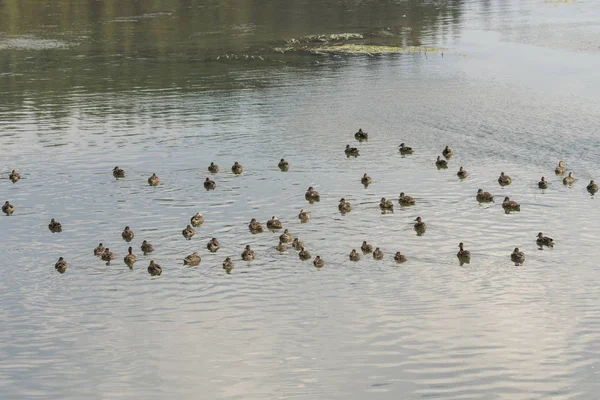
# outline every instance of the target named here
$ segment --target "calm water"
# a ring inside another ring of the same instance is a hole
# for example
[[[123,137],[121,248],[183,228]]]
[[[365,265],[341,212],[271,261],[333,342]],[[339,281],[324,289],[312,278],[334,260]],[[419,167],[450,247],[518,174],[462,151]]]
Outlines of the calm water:
[[[0,2],[0,201],[10,200],[16,207],[13,217],[0,217],[0,396],[4,399],[158,398],[307,399],[595,399],[600,388],[599,201],[584,190],[590,179],[599,180],[600,6],[596,1],[495,0],[447,1],[159,1],[6,1]],[[320,33],[373,32],[389,27],[395,35],[372,39],[375,44],[442,47],[444,52],[345,57],[277,55],[269,49],[291,38]],[[246,223],[254,217],[264,222],[274,214],[327,265],[321,270],[299,260],[295,251],[276,253],[277,233],[250,234]],[[382,196],[395,200],[401,190],[417,198],[417,205],[382,215],[377,204]],[[386,259],[349,263],[347,255],[365,240],[382,249]],[[137,233],[132,245],[139,259],[131,271],[121,262],[128,246],[119,235],[126,224]],[[198,210],[207,220],[190,242],[182,238],[181,231]],[[214,193],[201,188],[211,160],[222,166]],[[568,188],[552,172],[561,158],[579,180]],[[437,171],[433,162],[446,143],[456,151],[448,170]],[[109,267],[91,254],[100,240],[117,254]],[[504,214],[499,200],[506,195],[521,203],[521,213]],[[539,230],[556,239],[556,248],[539,250],[534,241]],[[496,194],[496,204],[479,205],[473,197],[479,187]],[[473,254],[471,264],[459,266],[455,254],[461,240]],[[309,205],[302,194],[310,184],[321,192],[322,202]],[[516,245],[526,253],[526,263],[516,268],[508,257]],[[417,237],[411,225],[418,214],[429,224],[426,235]],[[198,267],[182,266],[182,258],[197,250],[203,258]],[[151,258],[163,266],[163,275],[152,279],[145,270]],[[336,210],[340,196],[349,199],[355,210],[342,217]],[[258,259],[246,264],[239,256],[246,243],[254,248]],[[417,149],[413,156],[401,158],[396,149],[401,141]],[[359,126],[371,133],[370,141],[358,144],[352,136]],[[347,159],[342,150],[347,143],[360,147],[361,157]],[[513,185],[501,189],[495,180],[502,170],[513,178]],[[46,227],[51,217],[63,223],[63,233],[52,235]],[[157,247],[152,257],[142,255],[139,246],[145,238]],[[223,247],[214,255],[204,247],[209,238],[218,237]],[[71,265],[63,275],[52,266],[63,255]],[[312,221],[302,225],[296,217],[301,208],[311,211]],[[115,180],[110,171],[116,164],[126,169],[126,179]],[[276,163],[284,156],[292,164],[288,173],[280,173]],[[220,266],[229,255],[236,267],[229,275]],[[397,266],[391,257],[400,249],[409,261]],[[153,171],[162,179],[158,188],[145,184]],[[229,168],[237,159],[246,171],[235,177]],[[358,182],[365,171],[374,178],[367,190]],[[542,174],[552,183],[546,192],[536,188]],[[14,185],[6,177],[13,168],[24,177]],[[471,176],[460,182],[455,174],[462,165]]]

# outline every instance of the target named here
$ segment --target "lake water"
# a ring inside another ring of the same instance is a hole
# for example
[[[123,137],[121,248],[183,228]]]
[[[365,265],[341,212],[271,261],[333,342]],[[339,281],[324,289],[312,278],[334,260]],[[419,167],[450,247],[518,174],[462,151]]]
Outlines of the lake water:
[[[600,388],[599,200],[584,189],[591,179],[600,180],[597,151],[600,147],[600,4],[594,0],[299,1],[26,1],[0,1],[0,201],[9,200],[17,208],[11,217],[0,216],[0,397],[4,399],[213,399],[596,399]],[[399,54],[323,55],[273,51],[287,40],[311,34],[368,33],[367,45],[436,47],[427,53],[420,47]],[[273,215],[327,263],[320,271],[290,248],[284,255],[275,250],[280,232],[252,235],[246,226],[252,217],[265,223]],[[380,262],[366,256],[352,264],[347,255],[365,239],[386,253]],[[137,234],[132,242],[138,261],[131,271],[122,262],[128,246],[119,235],[126,224]],[[191,216],[200,210],[206,219],[190,242],[180,234]],[[211,160],[221,167],[215,192],[201,187]],[[109,267],[92,255],[99,241],[112,249],[117,257]],[[553,170],[561,159],[579,180],[566,187]],[[447,170],[437,170],[433,162],[446,144],[455,149]],[[557,246],[540,250],[534,241],[539,230],[554,238]],[[471,263],[460,266],[455,255],[461,240],[472,253]],[[520,212],[505,214],[500,203],[505,195],[522,204]],[[496,195],[496,202],[480,206],[474,196],[479,187]],[[414,207],[400,207],[396,201],[402,190],[418,199]],[[310,205],[303,197],[308,185],[321,192],[321,202]],[[203,257],[199,267],[184,266],[181,260],[195,250]],[[382,215],[378,206],[381,196],[395,201],[394,213]],[[517,246],[527,255],[523,266],[511,264],[510,253]],[[411,224],[417,215],[427,223],[427,233],[417,237]],[[355,210],[343,216],[336,209],[340,197],[350,200]],[[243,262],[239,256],[247,243],[256,251],[256,261]],[[146,269],[151,258],[163,267],[162,277],[151,277]],[[223,247],[214,255],[205,250],[208,239],[217,237]],[[513,184],[501,189],[496,180],[502,170],[513,178]],[[413,156],[400,157],[397,146],[403,142],[417,150]],[[63,223],[63,233],[52,234],[47,227],[51,217]],[[368,142],[358,143],[352,135],[360,127],[371,134]],[[157,250],[145,257],[138,248],[146,238]],[[346,143],[360,148],[359,158],[345,158]],[[62,275],[53,266],[60,255],[70,263]],[[125,169],[127,178],[116,180],[111,172],[115,164]],[[236,265],[229,275],[220,265],[229,255]],[[290,161],[290,171],[281,173],[276,164],[283,157]],[[304,225],[296,217],[302,207],[313,217]],[[6,178],[13,168],[23,175],[15,185]],[[146,180],[155,171],[162,183],[150,188]],[[238,160],[245,173],[236,177],[229,169]],[[374,179],[367,189],[359,181],[365,171]],[[471,174],[462,182],[455,174],[461,165]],[[536,187],[541,175],[551,182],[548,190]],[[402,265],[392,260],[398,250],[409,259]]]

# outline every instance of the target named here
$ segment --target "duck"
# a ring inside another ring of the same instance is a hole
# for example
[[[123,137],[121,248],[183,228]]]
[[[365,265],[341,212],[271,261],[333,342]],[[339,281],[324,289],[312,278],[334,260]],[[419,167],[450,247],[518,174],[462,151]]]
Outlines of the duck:
[[[13,171],[9,174],[9,179],[14,183],[21,179],[21,177],[19,173],[18,174],[15,170],[11,170]]]
[[[406,206],[415,205],[416,202],[414,198],[405,194],[404,192],[401,192],[398,200],[400,205],[402,206]]]
[[[504,186],[508,185],[512,183],[512,179],[503,172],[502,171],[498,179],[498,183],[502,186]]]
[[[104,261],[106,261],[106,265],[110,265],[110,261],[114,260],[115,257],[113,252],[111,252],[109,248],[106,248],[104,252],[102,253],[101,258]]]
[[[148,178],[148,184],[151,186],[156,186],[159,184],[160,180],[158,176],[157,176],[154,172],[150,178]]]
[[[470,260],[471,254],[469,251],[464,249],[464,245],[463,242],[460,242],[458,246],[459,248],[459,252],[458,250],[457,257],[461,260]]]
[[[101,256],[105,250],[105,249],[102,243],[98,243],[100,244],[94,249],[94,255],[97,256]]]
[[[203,184],[205,189],[208,191],[209,190],[215,190],[216,186],[216,183],[208,177],[207,177]]]
[[[250,245],[246,245],[246,246],[242,254],[241,253],[241,258],[245,261],[255,260],[254,259],[255,257],[254,252],[255,251],[251,250]]]
[[[61,223],[52,218],[48,226],[49,230],[54,233],[57,233],[62,231],[62,227]]]
[[[282,228],[282,224],[281,221],[278,220],[276,216],[271,216],[273,217],[269,220],[268,220],[266,224],[268,229],[280,229]]]
[[[355,157],[359,155],[359,151],[358,149],[354,147],[350,147],[350,146],[348,143],[345,148],[345,153],[348,157],[351,156],[355,156]]]
[[[361,246],[361,249],[364,254],[372,253],[373,251],[373,246],[365,241],[364,240]]]
[[[192,226],[197,227],[203,224],[204,220],[204,219],[203,215],[199,212],[197,212],[194,216],[190,218],[190,222]]]
[[[318,255],[317,255],[313,261],[313,265],[317,268],[322,268],[325,264],[324,260]]]
[[[547,189],[548,187],[548,182],[544,179],[546,178],[542,176],[540,181],[538,183],[538,187],[541,189]]]
[[[491,193],[483,191],[484,190],[480,188],[477,193],[476,196],[477,201],[482,202],[493,202],[494,200],[493,201],[494,196]]]
[[[212,161],[208,167],[208,171],[211,173],[218,173],[220,169],[218,165],[214,164]]]
[[[441,159],[441,156],[438,156],[435,164],[438,169],[443,169],[447,168],[448,164],[446,160]]]
[[[284,243],[288,243],[292,241],[292,236],[289,232],[288,229],[285,229],[282,235],[280,235],[279,240]]]
[[[191,240],[191,239],[196,233],[196,232],[192,227],[191,225],[187,225],[185,229],[182,232],[182,234],[186,239]]]
[[[258,233],[262,233],[264,229],[262,224],[259,222],[254,218],[252,218],[248,226],[249,226],[250,232],[254,234]]]
[[[462,166],[459,169],[458,173],[457,171],[457,175],[460,179],[464,179],[467,178],[469,174],[468,173],[466,170],[464,170]]]
[[[352,209],[352,207],[350,203],[348,202],[343,198],[342,198],[339,203],[338,207],[339,211],[343,214],[351,211]]]
[[[224,267],[222,268],[228,271],[232,270],[234,267],[234,265],[230,257],[227,257],[223,262],[222,266]]]
[[[276,246],[276,250],[280,252],[282,252],[287,251],[287,247],[285,243],[284,242],[280,240],[278,245]]]
[[[393,202],[388,200],[385,199],[387,198],[381,198],[380,203],[380,209],[383,211],[393,211]]]
[[[520,204],[517,203],[517,202],[510,200],[510,198],[509,197],[505,197],[504,202],[503,200],[502,207],[507,211],[520,211]]]
[[[516,265],[520,265],[524,263],[525,259],[525,257],[524,253],[519,250],[519,248],[515,248],[511,255],[511,261],[515,263]]]
[[[144,240],[141,246],[141,249],[144,254],[150,253],[154,251],[154,249],[153,245],[145,240]]]
[[[63,257],[59,257],[58,261],[55,264],[55,269],[62,273],[67,269],[68,265],[68,264],[64,259]]]
[[[207,244],[207,248],[209,251],[214,253],[220,249],[220,244],[216,238],[212,238]]]
[[[539,232],[536,239],[536,243],[540,246],[544,246],[553,247],[554,244],[553,239],[547,236],[544,236],[542,232]]]
[[[414,225],[414,229],[418,231],[425,231],[426,229],[426,224],[423,222],[421,217],[419,216],[413,221],[417,221],[416,222]]]
[[[300,250],[304,246],[303,242],[298,239],[299,238],[294,238],[292,242],[292,247],[296,249],[296,250]]]
[[[401,143],[399,146],[399,150],[400,154],[405,155],[413,154],[414,151],[413,148],[406,146],[405,147],[405,143]]]
[[[350,261],[354,261],[355,262],[360,260],[360,256],[358,252],[354,249],[350,252],[349,257]]]
[[[374,250],[373,254],[373,258],[376,260],[380,260],[383,259],[384,255],[382,251],[381,251],[379,247],[378,247]]]
[[[280,169],[280,170],[284,171],[284,172],[289,170],[289,162],[282,158],[278,164],[278,166]]]
[[[242,173],[243,172],[243,168],[241,164],[240,164],[236,161],[232,167],[231,169],[234,174],[238,175]]]
[[[587,191],[591,193],[592,194],[596,193],[598,190],[598,186],[595,182],[594,180],[591,180],[588,186],[586,187]]]
[[[15,208],[14,207],[13,205],[8,202],[10,201],[6,201],[2,207],[2,212],[9,216],[13,213]]]
[[[367,175],[367,173],[364,173],[363,177],[361,179],[361,183],[365,186],[367,186],[372,183],[372,178]]]
[[[570,184],[574,183],[575,179],[572,172],[569,172],[568,176],[563,178],[563,184],[567,185]]]
[[[134,237],[134,233],[130,228],[129,226],[126,226],[122,233],[122,237],[126,242],[130,242]]]
[[[555,169],[555,173],[558,175],[564,174],[566,171],[565,163],[564,161],[560,161],[559,160],[558,165]]]
[[[312,258],[310,252],[303,247],[300,249],[299,256],[300,260],[304,261],[309,259]]]
[[[304,223],[310,220],[310,216],[309,212],[308,212],[303,209],[302,209],[298,215],[298,218]]]
[[[115,166],[113,170],[113,176],[116,178],[121,178],[125,177],[125,171],[117,166]]]
[[[442,155],[447,158],[449,158],[453,155],[453,151],[448,147],[450,146],[445,146],[445,147],[442,152]]]
[[[184,258],[184,265],[190,265],[194,266],[199,264],[201,262],[201,258],[198,252],[195,252],[191,254]]]
[[[148,267],[148,273],[152,276],[160,276],[162,273],[162,267],[154,262],[154,260],[151,260]]]
[[[306,192],[305,194],[305,198],[310,202],[315,201],[319,201],[320,199],[320,195],[311,185]]]
[[[124,258],[124,263],[130,267],[136,262],[136,257],[133,253],[131,245],[128,249],[128,253]]]
[[[368,140],[368,133],[359,128],[359,130],[354,134],[355,139],[360,140],[358,141],[364,140]]]
[[[394,260],[398,263],[402,263],[406,261],[406,256],[402,255],[400,251],[399,251],[395,253]]]

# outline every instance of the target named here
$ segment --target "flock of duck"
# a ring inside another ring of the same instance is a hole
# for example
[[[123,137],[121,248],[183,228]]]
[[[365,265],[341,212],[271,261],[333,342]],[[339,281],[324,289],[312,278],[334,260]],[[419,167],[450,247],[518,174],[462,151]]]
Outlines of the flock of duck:
[[[297,251],[301,261],[309,260],[313,257],[297,237],[293,238],[287,228],[279,237],[279,243],[275,248],[281,252],[286,251],[289,243]],[[182,232],[184,238],[190,240],[196,233],[195,228],[204,224],[204,216],[199,212],[190,218],[190,222]],[[93,250],[93,254],[108,264],[115,259],[115,254],[101,243]],[[434,163],[438,169],[448,169],[448,161],[455,153],[447,145]],[[364,241],[360,249],[363,254],[371,254],[375,260],[382,260],[385,256],[378,246],[374,250],[372,245]],[[460,265],[470,262],[471,254],[461,241],[457,255]],[[506,213],[520,211],[520,205],[506,196],[501,204]],[[554,247],[554,240],[539,231],[535,242],[540,246]],[[494,202],[494,196],[480,188],[474,197],[481,203]],[[305,194],[305,199],[311,204],[320,201],[320,195],[313,187],[309,187]],[[511,261],[518,265],[524,264],[525,254],[517,247],[510,255]],[[416,200],[402,192],[398,199],[399,206],[408,207],[416,204]],[[253,218],[247,226],[252,234],[263,233],[264,225]],[[281,221],[274,216],[265,223],[268,230],[275,231],[283,229]],[[197,251],[184,258],[184,265],[200,265],[201,257]],[[424,234],[427,228],[421,217],[417,216],[414,222],[414,229],[419,236]],[[241,254],[241,260],[252,261],[256,257],[250,245],[246,245]],[[352,212],[352,205],[345,198],[339,200],[338,209],[342,214]],[[128,267],[132,268],[137,259],[131,246],[123,260]],[[384,213],[393,211],[394,203],[383,197],[380,202],[380,209]],[[148,273],[153,276],[161,275],[162,267],[151,260],[148,267]],[[213,238],[205,245],[211,253],[217,252],[221,246],[217,238]],[[62,230],[62,225],[52,217],[48,227],[51,232],[59,234]],[[122,232],[122,237],[128,244],[136,236],[128,225]],[[66,260],[61,256],[55,264],[56,271],[64,273],[68,267]],[[502,187],[512,184],[512,179],[502,171],[497,181]],[[348,144],[345,148],[346,157],[359,157],[359,149]],[[2,207],[2,212],[8,216],[14,213],[16,207],[7,200]],[[154,251],[153,245],[144,239],[140,249],[146,255]],[[358,142],[368,140],[368,133],[360,129],[353,135]],[[229,273],[235,267],[232,259],[228,256],[223,262],[223,268]],[[567,172],[564,161],[560,161],[554,171],[556,175],[563,175]],[[414,153],[413,149],[401,143],[399,147],[400,155],[410,155]],[[203,184],[206,190],[216,190],[216,182],[207,177]],[[310,213],[302,209],[297,218],[303,223],[309,222]],[[150,186],[157,186],[161,180],[154,172],[147,181]],[[125,170],[116,166],[112,172],[116,179],[125,177]],[[588,193],[595,194],[598,190],[598,185],[592,179],[587,186]],[[239,175],[243,173],[243,166],[236,161],[231,169],[234,174]],[[563,184],[570,185],[575,182],[574,173],[570,172],[563,179]],[[349,261],[360,261],[361,255],[353,248],[349,255]],[[313,261],[315,267],[322,268],[326,262],[317,254]],[[8,176],[14,184],[22,178],[14,169]],[[399,251],[394,254],[395,262],[402,263],[408,259]],[[289,163],[282,158],[277,165],[284,172],[289,170]],[[219,173],[220,167],[212,161],[207,170],[213,174]],[[456,174],[460,180],[468,177],[468,172],[461,166]],[[366,187],[372,183],[372,178],[365,173],[360,181]],[[548,189],[548,183],[542,176],[537,186],[542,189]]]

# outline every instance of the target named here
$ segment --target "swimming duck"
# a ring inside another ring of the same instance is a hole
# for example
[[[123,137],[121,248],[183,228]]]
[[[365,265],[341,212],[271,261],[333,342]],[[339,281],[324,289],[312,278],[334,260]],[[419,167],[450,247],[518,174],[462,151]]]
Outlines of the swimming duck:
[[[438,169],[443,169],[447,168],[448,164],[446,160],[441,159],[441,158],[442,157],[438,156],[435,164]]]
[[[366,186],[367,186],[372,183],[372,179],[373,178],[369,177],[365,172],[363,176],[361,179],[361,183]]]
[[[588,192],[589,192],[592,194],[596,193],[598,190],[598,186],[595,182],[594,180],[591,180],[588,186],[586,187]]]
[[[464,179],[468,177],[468,172],[465,170],[464,170],[462,166],[459,169],[458,173],[457,171],[457,175],[460,179]]]
[[[511,255],[511,261],[515,263],[516,265],[520,265],[524,263],[525,259],[525,257],[524,253],[519,250],[519,248],[515,248],[512,254]]]
[[[226,271],[231,271],[234,267],[234,266],[233,262],[232,262],[230,257],[227,257],[224,261],[222,265],[223,265],[223,269],[228,270]]]
[[[375,260],[379,260],[383,259],[384,255],[382,251],[381,251],[378,246],[374,251],[373,253],[373,257]]]
[[[478,189],[478,191],[476,195],[476,199],[480,202],[493,202],[493,196],[492,194],[488,192],[484,192],[483,189]]]
[[[212,173],[218,173],[219,171],[220,170],[218,165],[214,164],[212,161],[208,167],[208,171]]]
[[[299,238],[294,238],[292,242],[292,248],[293,246],[296,250],[300,250],[304,246],[303,242],[298,239]]]
[[[355,133],[354,137],[358,140],[360,141],[364,140],[368,140],[368,133],[365,132],[361,129],[360,129]]]
[[[262,233],[264,229],[263,230],[263,225],[254,218],[252,218],[249,224],[249,228],[251,232],[251,233],[255,234],[258,233]]]
[[[114,260],[115,256],[114,255],[109,249],[110,248],[106,248],[104,252],[102,253],[101,258],[104,261],[106,261],[106,265],[110,265],[110,261]]]
[[[299,255],[300,260],[304,261],[309,259],[312,258],[312,257],[308,250],[306,250],[303,246],[300,250]]]
[[[320,195],[311,185],[311,188],[310,186],[305,194],[305,197],[309,202],[318,201],[320,200]]]
[[[545,236],[544,236],[542,232],[539,232],[537,236],[536,243],[540,246],[544,246],[553,247],[554,243],[552,238]]]
[[[558,175],[563,174],[566,172],[565,163],[564,161],[559,161],[558,165],[555,169],[555,173]]]
[[[153,245],[145,240],[144,240],[141,246],[141,249],[144,254],[150,253],[154,251],[154,249]]]
[[[298,217],[303,223],[308,222],[306,221],[310,220],[310,214],[306,211],[302,209],[299,214]]]
[[[512,179],[508,176],[503,173],[502,171],[498,179],[498,183],[502,186],[504,186],[508,185],[512,183]]]
[[[191,240],[191,239],[196,233],[196,232],[192,227],[191,225],[187,225],[187,226],[182,232],[182,234],[186,239]]]
[[[117,166],[115,166],[113,170],[113,176],[116,178],[121,178],[125,177],[125,171]]]
[[[459,247],[459,251],[457,254],[457,258],[458,256],[459,260],[468,262],[470,260],[471,254],[469,251],[464,249],[464,245],[461,241],[458,246]]]
[[[548,183],[543,176],[541,179],[538,183],[538,187],[541,189],[547,189],[548,187]]]
[[[384,211],[393,211],[393,202],[388,200],[385,199],[387,198],[381,198],[380,205],[379,205],[381,210]]]
[[[350,203],[348,202],[343,198],[342,198],[339,203],[338,207],[339,211],[343,214],[351,211],[352,209],[352,207]]]
[[[127,225],[122,233],[122,237],[126,242],[130,242],[134,237],[134,232],[130,229],[129,225],[128,227]]]
[[[52,218],[48,226],[49,230],[54,233],[57,233],[62,231],[62,226],[60,222],[56,221]]]
[[[98,243],[100,244],[94,249],[94,255],[97,256],[101,256],[105,249],[102,243]]]
[[[284,243],[288,243],[292,241],[292,236],[289,232],[288,229],[285,229],[283,234],[279,236],[280,241]]]
[[[14,183],[18,181],[21,177],[19,173],[18,174],[15,170],[11,170],[13,171],[9,174],[9,179]]]
[[[572,172],[569,172],[568,176],[563,178],[563,184],[567,185],[570,184],[574,183],[575,179]]]
[[[322,268],[325,264],[324,260],[320,258],[321,257],[317,255],[314,260],[313,263],[313,265],[317,268]]]
[[[399,150],[400,154],[405,155],[413,154],[414,150],[410,147],[405,146],[405,143],[401,143],[399,146]]]
[[[402,263],[406,261],[406,256],[402,255],[400,251],[399,251],[395,253],[394,260],[398,263]]]
[[[414,225],[414,229],[418,232],[424,232],[426,229],[426,224],[423,222],[421,217],[419,216],[413,221],[417,221],[416,222]]]
[[[267,225],[266,223],[268,229],[281,229],[282,227],[282,223],[274,216],[273,215],[271,219],[267,221]]]
[[[280,252],[283,252],[287,250],[287,248],[286,244],[282,241],[280,240],[278,245],[276,246],[276,250]]]
[[[510,198],[509,197],[505,197],[504,202],[503,200],[502,207],[507,211],[520,211],[520,204],[517,203],[517,202],[510,200]]]
[[[201,262],[201,258],[198,252],[195,252],[191,254],[184,258],[184,265],[190,265],[194,266],[199,264]]]
[[[442,155],[447,158],[449,158],[453,155],[453,151],[448,147],[450,146],[445,146],[444,150],[442,151]]]
[[[216,238],[212,238],[207,244],[207,248],[209,251],[214,253],[215,252],[220,249],[220,244]]]
[[[289,170],[289,164],[286,160],[282,158],[278,164],[278,166],[282,172],[283,170],[284,172]]]
[[[197,212],[192,218],[191,216],[190,222],[192,226],[197,227],[203,224],[204,220],[204,219],[203,215],[199,212]]]
[[[355,156],[355,157],[359,155],[359,151],[358,149],[354,147],[350,147],[349,143],[348,145],[347,143],[345,150],[345,154],[349,157],[350,156]]]
[[[364,254],[372,253],[373,251],[373,246],[365,241],[364,240],[361,246],[361,249]]]
[[[207,177],[203,184],[205,189],[208,191],[209,190],[214,190],[216,187],[216,183],[209,178]]]
[[[160,180],[156,174],[154,172],[150,178],[148,178],[148,184],[151,186],[156,186],[159,184]]]
[[[413,205],[416,203],[414,198],[405,194],[404,192],[401,192],[398,200],[400,205],[404,206],[408,206]]]
[[[59,271],[60,273],[64,273],[68,266],[68,264],[64,259],[63,257],[59,257],[58,261],[55,264],[55,269]]]
[[[247,245],[244,250],[242,254],[241,253],[241,258],[245,261],[249,261],[254,259],[255,255],[253,250],[251,250],[250,245]]]
[[[160,276],[162,273],[162,267],[154,262],[154,260],[151,260],[149,265],[148,268],[148,273],[152,276]]]
[[[243,171],[243,167],[236,161],[232,167],[231,169],[234,174],[238,175],[242,173]]]
[[[133,253],[132,251],[132,247],[129,247],[128,249],[128,253],[124,258],[124,263],[130,267],[134,266],[133,265],[136,261],[136,257]]]
[[[360,256],[358,252],[354,249],[350,252],[349,257],[350,261],[354,261],[355,262],[360,260]]]
[[[14,206],[7,201],[6,201],[2,207],[2,212],[6,214],[7,216],[11,215],[14,211]]]

